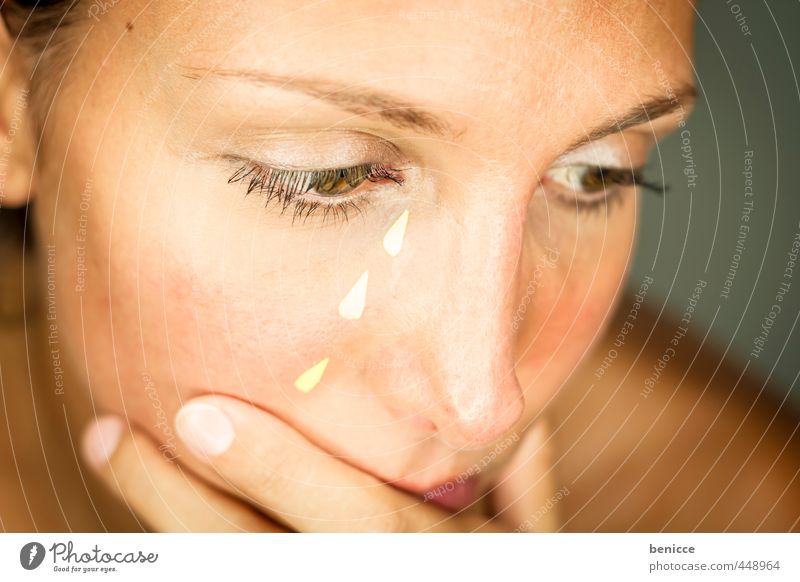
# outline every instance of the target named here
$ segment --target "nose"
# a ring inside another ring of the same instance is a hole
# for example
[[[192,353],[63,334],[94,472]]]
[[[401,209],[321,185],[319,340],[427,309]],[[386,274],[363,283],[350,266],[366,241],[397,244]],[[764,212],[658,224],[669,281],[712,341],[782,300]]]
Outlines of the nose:
[[[415,353],[413,386],[395,387],[392,397],[404,400],[401,407],[410,413],[421,415],[435,424],[439,435],[452,447],[461,449],[478,448],[496,440],[510,431],[522,414],[524,407],[523,394],[515,372],[512,320],[516,302],[525,224],[525,205],[512,202],[507,191],[495,198],[484,194],[456,206],[452,230],[437,238],[438,251],[431,253],[436,258],[418,279],[424,281],[425,277],[442,278],[434,287],[440,295],[420,328],[416,328],[406,339]],[[424,286],[418,293],[427,293]]]

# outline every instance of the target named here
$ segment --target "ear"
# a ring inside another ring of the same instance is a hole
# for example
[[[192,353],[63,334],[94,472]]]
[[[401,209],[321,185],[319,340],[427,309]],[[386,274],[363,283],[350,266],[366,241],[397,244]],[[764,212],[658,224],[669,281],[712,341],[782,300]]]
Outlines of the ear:
[[[10,36],[5,21],[0,17],[0,208],[24,206],[28,203],[34,190],[35,172],[34,164],[35,142],[35,130],[29,102],[30,92],[25,59],[19,46]]]

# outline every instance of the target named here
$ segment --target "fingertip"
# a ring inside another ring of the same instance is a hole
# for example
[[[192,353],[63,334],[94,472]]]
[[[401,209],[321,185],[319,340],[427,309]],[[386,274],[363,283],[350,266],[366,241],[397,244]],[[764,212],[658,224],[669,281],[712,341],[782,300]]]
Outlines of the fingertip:
[[[235,439],[235,430],[230,417],[217,406],[207,401],[192,401],[183,406],[176,415],[175,424],[179,438],[200,458],[217,456],[227,451]]]
[[[117,447],[123,430],[123,423],[121,419],[111,414],[94,419],[85,430],[82,439],[82,452],[85,460],[92,468],[97,469],[107,464]]]

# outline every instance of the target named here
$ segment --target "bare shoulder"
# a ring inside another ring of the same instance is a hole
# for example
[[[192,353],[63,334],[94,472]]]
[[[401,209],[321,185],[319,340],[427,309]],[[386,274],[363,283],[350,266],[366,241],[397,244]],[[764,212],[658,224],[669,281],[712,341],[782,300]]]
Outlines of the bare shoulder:
[[[797,531],[800,523],[800,414],[776,389],[746,373],[745,362],[725,361],[715,349],[680,331],[680,322],[662,318],[643,310],[621,340],[618,335],[625,325],[624,314],[617,316],[593,352],[554,401],[551,412],[559,478],[571,491],[561,504],[566,530],[662,531]]]

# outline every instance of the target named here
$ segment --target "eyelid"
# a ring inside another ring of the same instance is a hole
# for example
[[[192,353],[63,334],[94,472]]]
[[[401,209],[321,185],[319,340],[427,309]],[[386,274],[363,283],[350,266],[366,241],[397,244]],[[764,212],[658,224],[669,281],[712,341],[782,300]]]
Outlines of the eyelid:
[[[325,168],[348,167],[377,162],[392,165],[400,164],[404,158],[403,153],[396,144],[384,138],[367,132],[336,128],[320,130],[282,128],[268,131],[259,131],[248,134],[240,132],[226,142],[218,145],[220,151],[226,152],[235,151],[238,158],[254,161],[265,166],[301,171]],[[224,158],[231,158],[231,153],[220,156]]]
[[[648,155],[655,142],[652,137],[642,133],[628,130],[614,134],[584,145],[561,156],[552,163],[550,167],[561,167],[573,165],[585,165],[612,168],[640,168],[646,164]]]

